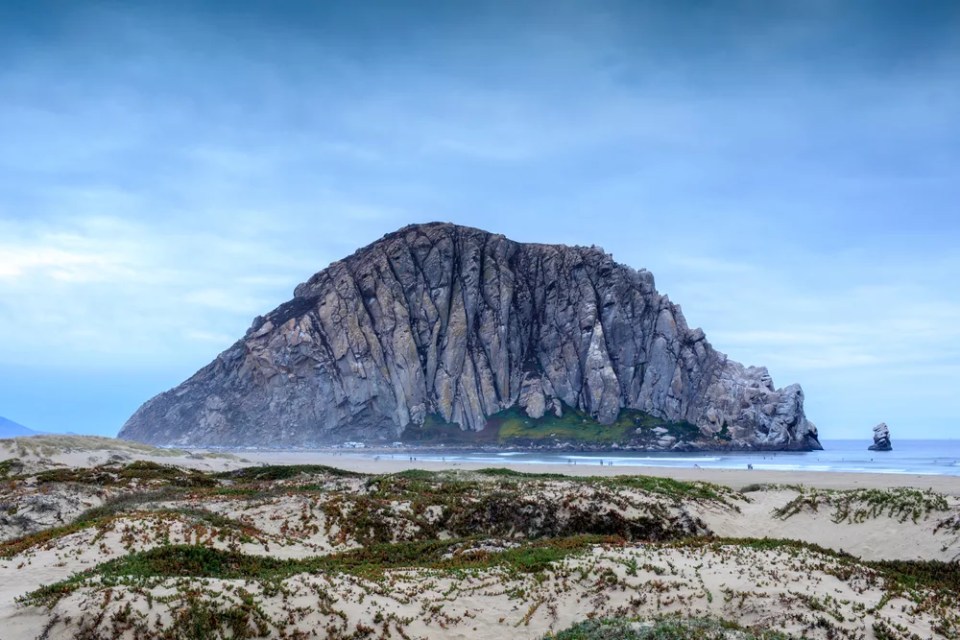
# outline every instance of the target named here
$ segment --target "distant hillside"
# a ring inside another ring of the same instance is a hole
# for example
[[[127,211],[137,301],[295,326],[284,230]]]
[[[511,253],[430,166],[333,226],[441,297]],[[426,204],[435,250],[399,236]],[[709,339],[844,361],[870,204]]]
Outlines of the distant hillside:
[[[8,438],[26,436],[38,435],[38,432],[35,431],[8,419],[0,416],[0,438]]]

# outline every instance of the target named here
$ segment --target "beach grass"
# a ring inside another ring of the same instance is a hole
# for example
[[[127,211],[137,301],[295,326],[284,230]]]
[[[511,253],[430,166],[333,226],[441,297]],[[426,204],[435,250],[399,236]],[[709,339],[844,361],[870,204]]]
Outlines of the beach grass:
[[[804,511],[817,512],[821,507],[833,508],[831,519],[836,523],[843,522],[858,523],[884,516],[903,522],[909,520],[916,523],[935,512],[945,512],[949,510],[949,503],[946,496],[930,490],[922,490],[900,487],[885,489],[868,488],[841,491],[837,490],[807,489],[799,487],[799,494],[785,505],[775,510],[774,515],[782,519],[787,519]]]

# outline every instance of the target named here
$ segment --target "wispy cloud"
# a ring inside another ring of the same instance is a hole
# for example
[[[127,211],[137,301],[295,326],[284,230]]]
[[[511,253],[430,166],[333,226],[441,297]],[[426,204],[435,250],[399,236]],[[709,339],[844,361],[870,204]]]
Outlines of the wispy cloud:
[[[814,418],[839,425],[868,404],[889,420],[912,415],[947,428],[960,354],[956,202],[960,201],[960,156],[957,11],[935,2],[903,12],[831,2],[683,8],[636,3],[529,3],[470,13],[455,4],[367,12],[320,3],[293,3],[282,8],[240,1],[228,12],[195,6],[81,4],[57,14],[58,28],[18,31],[16,13],[0,27],[0,329],[18,339],[0,342],[0,370],[29,366],[191,371],[242,334],[252,317],[287,299],[296,283],[357,248],[406,223],[446,218],[530,241],[600,244],[628,265],[646,268],[720,350],[748,363],[769,365],[778,382],[803,381]],[[904,389],[926,399],[922,410],[896,399]],[[52,19],[37,9],[30,25]]]
[[[219,243],[209,232],[196,235],[169,233],[149,223],[100,218],[78,219],[50,226],[25,221],[4,223],[0,254],[0,317],[6,330],[23,338],[0,346],[0,359],[8,364],[48,362],[59,365],[73,361],[76,365],[93,356],[102,364],[111,361],[120,364],[132,357],[177,358],[168,349],[197,327],[219,329],[234,336],[252,316],[288,297],[292,282],[303,276],[305,259],[298,265],[290,253],[224,232]],[[238,286],[234,278],[238,276],[247,280]]]
[[[861,435],[874,423],[884,420],[905,429],[905,436],[949,433],[949,421],[943,419],[960,375],[960,291],[944,284],[960,279],[960,261],[953,255],[889,252],[885,261],[870,260],[858,251],[821,255],[823,249],[811,248],[785,261],[758,260],[745,264],[741,257],[730,261],[662,257],[660,286],[682,301],[690,324],[702,325],[714,346],[742,362],[768,365],[778,385],[801,381],[806,392],[808,413],[832,437]]]

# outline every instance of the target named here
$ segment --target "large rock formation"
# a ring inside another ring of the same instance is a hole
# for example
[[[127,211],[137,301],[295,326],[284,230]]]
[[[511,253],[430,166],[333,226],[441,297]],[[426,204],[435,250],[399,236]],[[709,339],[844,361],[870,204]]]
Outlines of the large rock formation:
[[[873,437],[874,443],[868,447],[869,450],[876,451],[892,451],[892,446],[888,427],[885,423],[881,423],[873,428]]]
[[[518,243],[482,230],[434,222],[406,227],[331,265],[296,287],[293,299],[255,321],[245,336],[183,384],[146,402],[126,423],[119,437],[161,444],[226,445],[311,445],[352,440],[393,442],[409,427],[437,421],[458,424],[462,430],[482,431],[491,415],[518,406],[534,419],[576,410],[606,425],[617,421],[622,409],[700,428],[695,443],[683,445],[776,449],[820,449],[816,429],[803,415],[803,393],[798,384],[776,389],[765,367],[743,367],[712,348],[701,329],[689,329],[679,307],[655,290],[653,274],[619,264],[598,248]]]

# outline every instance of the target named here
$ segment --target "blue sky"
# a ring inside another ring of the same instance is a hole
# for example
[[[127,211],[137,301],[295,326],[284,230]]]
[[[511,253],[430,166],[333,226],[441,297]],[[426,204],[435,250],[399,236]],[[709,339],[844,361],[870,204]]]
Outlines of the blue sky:
[[[516,240],[600,245],[623,263],[652,270],[659,284],[720,350],[745,363],[768,365],[778,385],[801,382],[807,395],[807,412],[825,437],[869,437],[872,426],[886,420],[895,437],[955,437],[960,363],[960,8],[955,2],[473,2],[400,3],[216,2],[62,2],[0,3],[0,370],[0,414],[32,428],[113,434],[141,402],[183,380],[243,334],[253,317],[288,299],[297,282],[381,235],[413,221],[448,220],[506,234]]]

